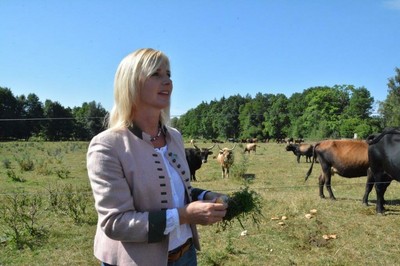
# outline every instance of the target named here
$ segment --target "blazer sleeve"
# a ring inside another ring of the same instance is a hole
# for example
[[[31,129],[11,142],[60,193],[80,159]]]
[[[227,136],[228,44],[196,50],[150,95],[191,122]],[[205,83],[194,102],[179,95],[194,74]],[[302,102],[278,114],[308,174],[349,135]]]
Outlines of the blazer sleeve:
[[[206,191],[206,190],[198,188],[192,188],[191,195],[192,200],[195,201],[197,200],[199,195],[204,191]]]

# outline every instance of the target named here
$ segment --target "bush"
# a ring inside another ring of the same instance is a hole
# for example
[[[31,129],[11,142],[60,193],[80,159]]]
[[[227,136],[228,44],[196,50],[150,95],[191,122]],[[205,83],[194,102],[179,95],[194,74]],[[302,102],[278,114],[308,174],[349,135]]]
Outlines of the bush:
[[[20,250],[26,247],[33,249],[37,246],[41,246],[46,241],[48,236],[48,232],[44,227],[39,224],[39,217],[42,212],[40,211],[42,204],[42,198],[38,195],[34,195],[30,196],[25,193],[20,193],[19,194],[15,194],[6,197],[5,202],[0,208],[0,218],[5,227],[4,233],[6,238],[14,248]]]
[[[34,163],[32,159],[29,156],[25,155],[24,157],[20,158],[16,158],[16,159],[20,166],[22,172],[23,171],[32,171],[34,168]]]

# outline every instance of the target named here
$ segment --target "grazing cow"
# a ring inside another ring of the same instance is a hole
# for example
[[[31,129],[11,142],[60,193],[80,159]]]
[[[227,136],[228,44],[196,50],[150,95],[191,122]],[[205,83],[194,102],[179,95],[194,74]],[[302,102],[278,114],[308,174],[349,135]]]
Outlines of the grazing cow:
[[[285,138],[285,142],[288,144],[293,143],[294,142],[294,138],[292,137],[288,138]]]
[[[219,145],[218,146],[219,150],[220,149],[219,153],[217,157],[217,160],[221,166],[222,172],[222,178],[229,177],[229,169],[232,165],[234,161],[234,157],[233,150],[235,149],[236,145],[236,143],[231,149],[224,147],[226,148],[221,149]]]
[[[255,143],[250,143],[249,145],[248,143],[244,149],[244,153],[248,152],[250,155],[250,151],[254,151],[255,154],[256,152],[257,144]]]
[[[297,158],[297,162],[300,163],[300,158],[301,156],[305,156],[306,158],[306,162],[311,162],[311,158],[313,155],[313,145],[309,144],[288,144],[286,147],[286,151],[292,151],[294,155],[296,155]]]
[[[370,170],[371,171],[369,176],[366,188],[366,193],[362,202],[367,203],[368,199],[367,189],[369,194],[374,184],[377,197],[376,210],[377,214],[383,214],[385,210],[384,207],[384,195],[388,186],[389,186],[392,180],[400,181],[400,128],[386,128],[381,134],[368,137],[367,141],[369,145],[368,151]]]
[[[209,155],[213,153],[211,150],[215,145],[216,144],[213,145],[209,148],[199,148],[193,143],[191,144],[195,147],[193,148],[185,148],[185,152],[190,171],[190,177],[191,181],[197,181],[195,176],[195,172],[201,167],[202,163],[206,163]]]
[[[319,177],[319,194],[321,198],[325,198],[323,191],[324,184],[329,194],[331,199],[335,199],[334,195],[331,188],[331,176],[336,173],[343,177],[350,178],[365,176],[367,176],[367,171],[369,166],[368,157],[368,145],[366,141],[356,140],[326,140],[315,144],[313,154],[312,163],[309,170],[306,175],[305,180],[307,180],[312,171],[315,159],[318,159],[322,169],[322,172]]]

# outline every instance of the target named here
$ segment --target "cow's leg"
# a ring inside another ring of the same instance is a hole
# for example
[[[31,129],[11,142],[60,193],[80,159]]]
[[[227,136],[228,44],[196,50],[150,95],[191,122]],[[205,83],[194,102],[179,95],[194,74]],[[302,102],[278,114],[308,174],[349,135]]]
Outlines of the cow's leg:
[[[366,181],[365,191],[362,202],[364,204],[362,205],[368,206],[368,198],[371,191],[374,186],[375,182],[374,176],[370,168],[368,168],[367,173],[367,183]]]
[[[390,185],[391,180],[387,175],[382,172],[380,172],[375,174],[376,181],[375,186],[375,188],[377,196],[376,210],[377,214],[382,214],[385,212],[384,203],[385,205],[384,195],[388,186]]]
[[[197,181],[195,175],[196,170],[195,170],[191,172],[191,181]]]
[[[226,177],[229,178],[229,168],[226,168]]]
[[[325,182],[324,176],[322,172],[318,178],[319,182],[319,194],[320,198],[325,198],[323,190]]]
[[[297,154],[297,162],[300,163],[300,159],[301,155],[299,154]]]
[[[225,170],[223,166],[221,167],[222,169],[222,178],[226,177],[225,176]]]
[[[332,191],[331,186],[331,174],[329,171],[326,175],[325,173],[325,185],[327,190],[329,194],[330,199],[331,199],[335,200],[336,199]]]

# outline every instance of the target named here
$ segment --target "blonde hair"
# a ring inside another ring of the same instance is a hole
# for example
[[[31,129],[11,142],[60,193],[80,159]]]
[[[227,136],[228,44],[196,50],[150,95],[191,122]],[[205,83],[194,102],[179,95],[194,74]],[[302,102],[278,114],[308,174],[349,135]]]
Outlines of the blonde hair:
[[[167,56],[160,51],[149,48],[143,48],[145,49],[140,49],[126,56],[120,63],[117,69],[114,80],[114,105],[106,122],[108,128],[117,129],[131,126],[135,116],[134,108],[139,98],[139,94],[147,78],[151,75],[162,65],[166,65],[168,70],[170,67],[169,60]],[[160,121],[164,126],[170,121],[170,104],[169,106],[161,110]]]

